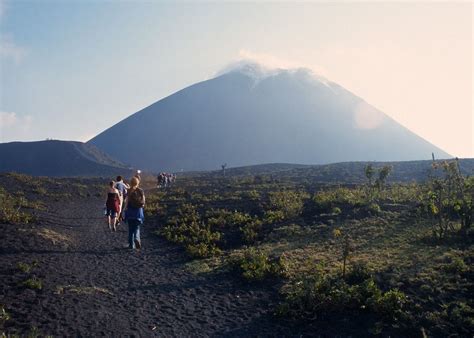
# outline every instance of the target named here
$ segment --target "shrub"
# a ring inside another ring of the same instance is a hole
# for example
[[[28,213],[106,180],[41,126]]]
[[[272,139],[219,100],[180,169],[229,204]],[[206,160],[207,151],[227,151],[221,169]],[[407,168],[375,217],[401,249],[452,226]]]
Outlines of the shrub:
[[[277,309],[277,314],[293,318],[321,318],[337,314],[341,315],[367,312],[389,321],[399,318],[403,313],[407,300],[406,296],[398,290],[390,290],[383,293],[372,278],[367,276],[365,269],[357,268],[352,271],[353,275],[347,281],[337,276],[324,274],[321,269],[312,274],[295,279],[281,290],[284,299]]]
[[[453,302],[447,307],[446,312],[446,316],[449,321],[455,328],[461,332],[466,333],[473,332],[474,328],[474,309],[467,304],[463,302]]]
[[[374,306],[374,310],[379,314],[391,320],[395,320],[399,318],[403,315],[403,310],[407,302],[407,298],[404,293],[396,289],[392,289],[384,293],[382,296],[375,300]]]
[[[312,199],[314,207],[316,208],[316,211],[323,212],[330,212],[336,208],[342,209],[348,208],[359,207],[367,204],[368,198],[367,193],[361,188],[350,188],[339,187],[326,190],[320,191],[315,194]]]
[[[235,257],[231,261],[231,265],[236,268],[245,279],[251,281],[260,281],[272,277],[285,276],[287,271],[286,263],[283,257],[270,257],[266,252],[254,248],[250,248],[243,253],[243,255]]]
[[[246,223],[252,220],[252,218],[249,214],[236,211],[231,211],[224,209],[213,209],[206,213],[207,221],[212,227],[221,229],[229,227],[233,228],[237,227],[237,228]]]
[[[278,223],[284,220],[285,218],[283,211],[277,210],[278,211],[268,210],[270,211],[266,211],[263,218],[263,222],[267,224],[273,224]]]
[[[244,242],[248,244],[251,244],[256,242],[262,229],[262,222],[256,218],[255,218],[250,221],[244,224],[240,229]]]
[[[219,254],[220,250],[217,245],[221,238],[221,233],[212,230],[210,225],[204,222],[194,206],[190,204],[183,204],[178,210],[176,215],[170,219],[168,223],[160,232],[168,241],[182,244],[190,255],[194,257],[208,257],[214,255]]]
[[[25,273],[29,273],[34,266],[36,266],[36,264],[32,264],[30,265],[26,263],[20,262],[17,265],[18,269],[22,272]]]
[[[270,192],[268,195],[269,200],[268,205],[269,209],[275,211],[279,211],[284,219],[293,218],[298,216],[302,213],[305,200],[309,198],[309,196],[306,192],[296,191],[289,191],[284,191]]]
[[[467,235],[472,225],[474,217],[474,177],[464,177],[460,170],[458,160],[454,161],[445,161],[441,163],[433,162],[433,170],[442,169],[443,173],[441,178],[431,176],[427,186],[427,191],[422,206],[423,211],[428,214],[431,218],[433,229],[433,234],[436,238],[441,239],[445,238],[448,233],[457,229],[454,225],[459,221],[461,225],[461,233]]]
[[[41,290],[43,287],[42,281],[39,279],[35,277],[31,278],[30,278],[24,281],[21,285],[27,288],[32,289]]]
[[[243,199],[246,199],[256,201],[260,199],[260,195],[258,191],[254,190],[249,190],[251,191],[243,192],[241,195]]]
[[[382,211],[380,207],[377,203],[371,203],[367,208],[370,214],[375,215],[377,215],[381,213]]]
[[[186,244],[185,249],[186,247],[186,251],[190,256],[195,257],[199,257],[201,258],[213,256],[220,254],[221,250],[217,247],[214,245],[209,245],[208,243],[200,242],[202,243],[192,244]]]
[[[370,271],[365,263],[359,262],[353,264],[351,269],[346,276],[345,279],[348,284],[352,285],[361,283],[366,280],[370,279],[371,275]]]
[[[443,266],[443,269],[447,272],[453,273],[457,274],[467,272],[469,269],[468,265],[467,265],[461,257],[451,257],[451,262]]]
[[[230,228],[232,229],[238,227],[239,231],[241,232],[243,241],[248,244],[254,243],[258,238],[260,234],[262,227],[262,222],[255,216],[250,216],[249,214],[236,211],[232,212],[225,209],[221,209],[215,210],[213,209],[206,214],[208,224],[215,228],[221,229]]]

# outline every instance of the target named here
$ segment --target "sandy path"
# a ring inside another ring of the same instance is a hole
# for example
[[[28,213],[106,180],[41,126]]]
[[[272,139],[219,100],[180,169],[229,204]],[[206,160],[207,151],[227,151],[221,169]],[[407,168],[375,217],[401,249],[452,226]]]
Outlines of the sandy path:
[[[115,336],[119,335],[146,336],[234,336],[263,335],[295,335],[294,331],[275,322],[267,311],[273,310],[271,294],[260,287],[248,285],[224,275],[197,276],[183,269],[186,258],[181,250],[152,234],[152,227],[145,225],[142,229],[143,249],[136,253],[128,249],[126,227],[122,226],[117,233],[109,232],[100,215],[102,201],[96,198],[84,198],[79,201],[70,201],[65,205],[51,205],[48,211],[41,215],[40,224],[27,227],[26,231],[18,231],[11,226],[1,225],[0,276],[3,282],[1,287],[0,304],[4,304],[11,316],[4,329],[8,333],[28,333],[34,326],[43,334],[78,336]],[[65,242],[54,244],[32,233],[45,228],[50,229],[72,240],[66,247]],[[43,281],[43,290],[35,291],[19,286],[21,282],[33,274]],[[39,265],[28,274],[20,272],[16,267],[19,262],[31,263],[35,259]],[[100,288],[90,294],[84,294],[86,286]],[[81,293],[71,290],[70,286],[81,287]]]

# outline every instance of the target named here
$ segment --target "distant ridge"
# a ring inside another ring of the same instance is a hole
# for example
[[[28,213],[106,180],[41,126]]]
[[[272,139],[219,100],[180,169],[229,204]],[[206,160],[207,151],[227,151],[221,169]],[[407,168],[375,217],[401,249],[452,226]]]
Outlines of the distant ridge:
[[[433,152],[437,158],[450,158],[450,155],[407,129],[385,114],[339,85],[305,69],[267,69],[257,64],[248,63],[227,71],[212,79],[189,86],[147,107],[123,120],[96,136],[89,142],[116,158],[137,167],[154,171],[195,171],[219,169],[224,162],[233,167],[266,163],[286,163],[321,164],[348,161],[397,161],[430,159]]]
[[[0,172],[15,172],[38,176],[60,176],[64,177],[71,176],[114,176],[118,174],[128,175],[132,171],[119,161],[113,159],[102,151],[92,145],[79,142],[69,141],[47,140],[48,141],[28,142],[20,142],[0,143]]]
[[[422,182],[427,180],[430,174],[434,174],[431,160],[425,160],[423,161],[374,162],[346,162],[323,165],[276,164],[267,164],[230,168],[226,169],[226,177],[270,175],[282,180],[286,177],[300,177],[305,180],[322,183],[345,183],[350,184],[355,183],[359,184],[367,181],[364,171],[365,167],[370,163],[375,168],[379,168],[387,165],[392,166],[392,171],[387,182],[396,183]],[[465,159],[459,159],[459,164],[462,174],[470,176],[474,176],[474,158],[467,158]],[[222,171],[217,170],[212,172],[202,173],[201,174],[218,177],[222,177]],[[438,174],[442,173],[438,170]]]

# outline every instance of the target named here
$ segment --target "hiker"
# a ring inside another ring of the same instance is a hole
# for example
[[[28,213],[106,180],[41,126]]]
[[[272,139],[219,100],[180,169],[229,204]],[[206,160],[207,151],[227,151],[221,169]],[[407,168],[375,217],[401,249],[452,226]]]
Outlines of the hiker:
[[[118,213],[120,209],[120,204],[119,191],[115,187],[115,181],[110,181],[107,189],[106,210],[106,214],[108,221],[108,226],[110,230],[116,231],[116,222]]]
[[[145,197],[144,192],[139,186],[140,180],[135,176],[131,178],[126,205],[125,214],[125,220],[128,224],[129,230],[128,240],[130,249],[141,249],[140,232],[140,226],[144,221],[144,213]]]
[[[140,181],[141,181],[141,175],[140,177],[141,171],[142,170],[136,170],[136,172],[134,176],[136,178]]]
[[[158,184],[158,188],[161,188],[163,186],[164,178],[164,173],[162,172],[158,175],[157,179],[158,183],[157,186]]]
[[[124,183],[123,180],[122,175],[121,177],[120,175],[116,177],[116,181],[115,188],[119,191],[120,205],[120,209],[118,215],[117,226],[121,224],[122,218],[122,213],[124,205],[124,202],[127,196],[127,189],[129,189],[130,188],[128,184]]]

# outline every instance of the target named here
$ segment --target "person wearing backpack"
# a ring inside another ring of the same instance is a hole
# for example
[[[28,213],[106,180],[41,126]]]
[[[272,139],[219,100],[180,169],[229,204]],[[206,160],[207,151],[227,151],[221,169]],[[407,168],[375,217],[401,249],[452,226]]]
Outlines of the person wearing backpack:
[[[109,186],[106,191],[107,197],[105,204],[106,208],[106,214],[108,222],[108,226],[110,230],[116,231],[116,226],[117,216],[120,210],[120,206],[119,191],[115,187],[115,182],[110,180]]]
[[[130,188],[128,191],[125,213],[125,220],[127,223],[129,228],[128,241],[130,249],[141,249],[140,232],[140,226],[144,221],[144,217],[145,195],[143,190],[139,186],[140,181],[137,177],[132,177],[130,181]]]

